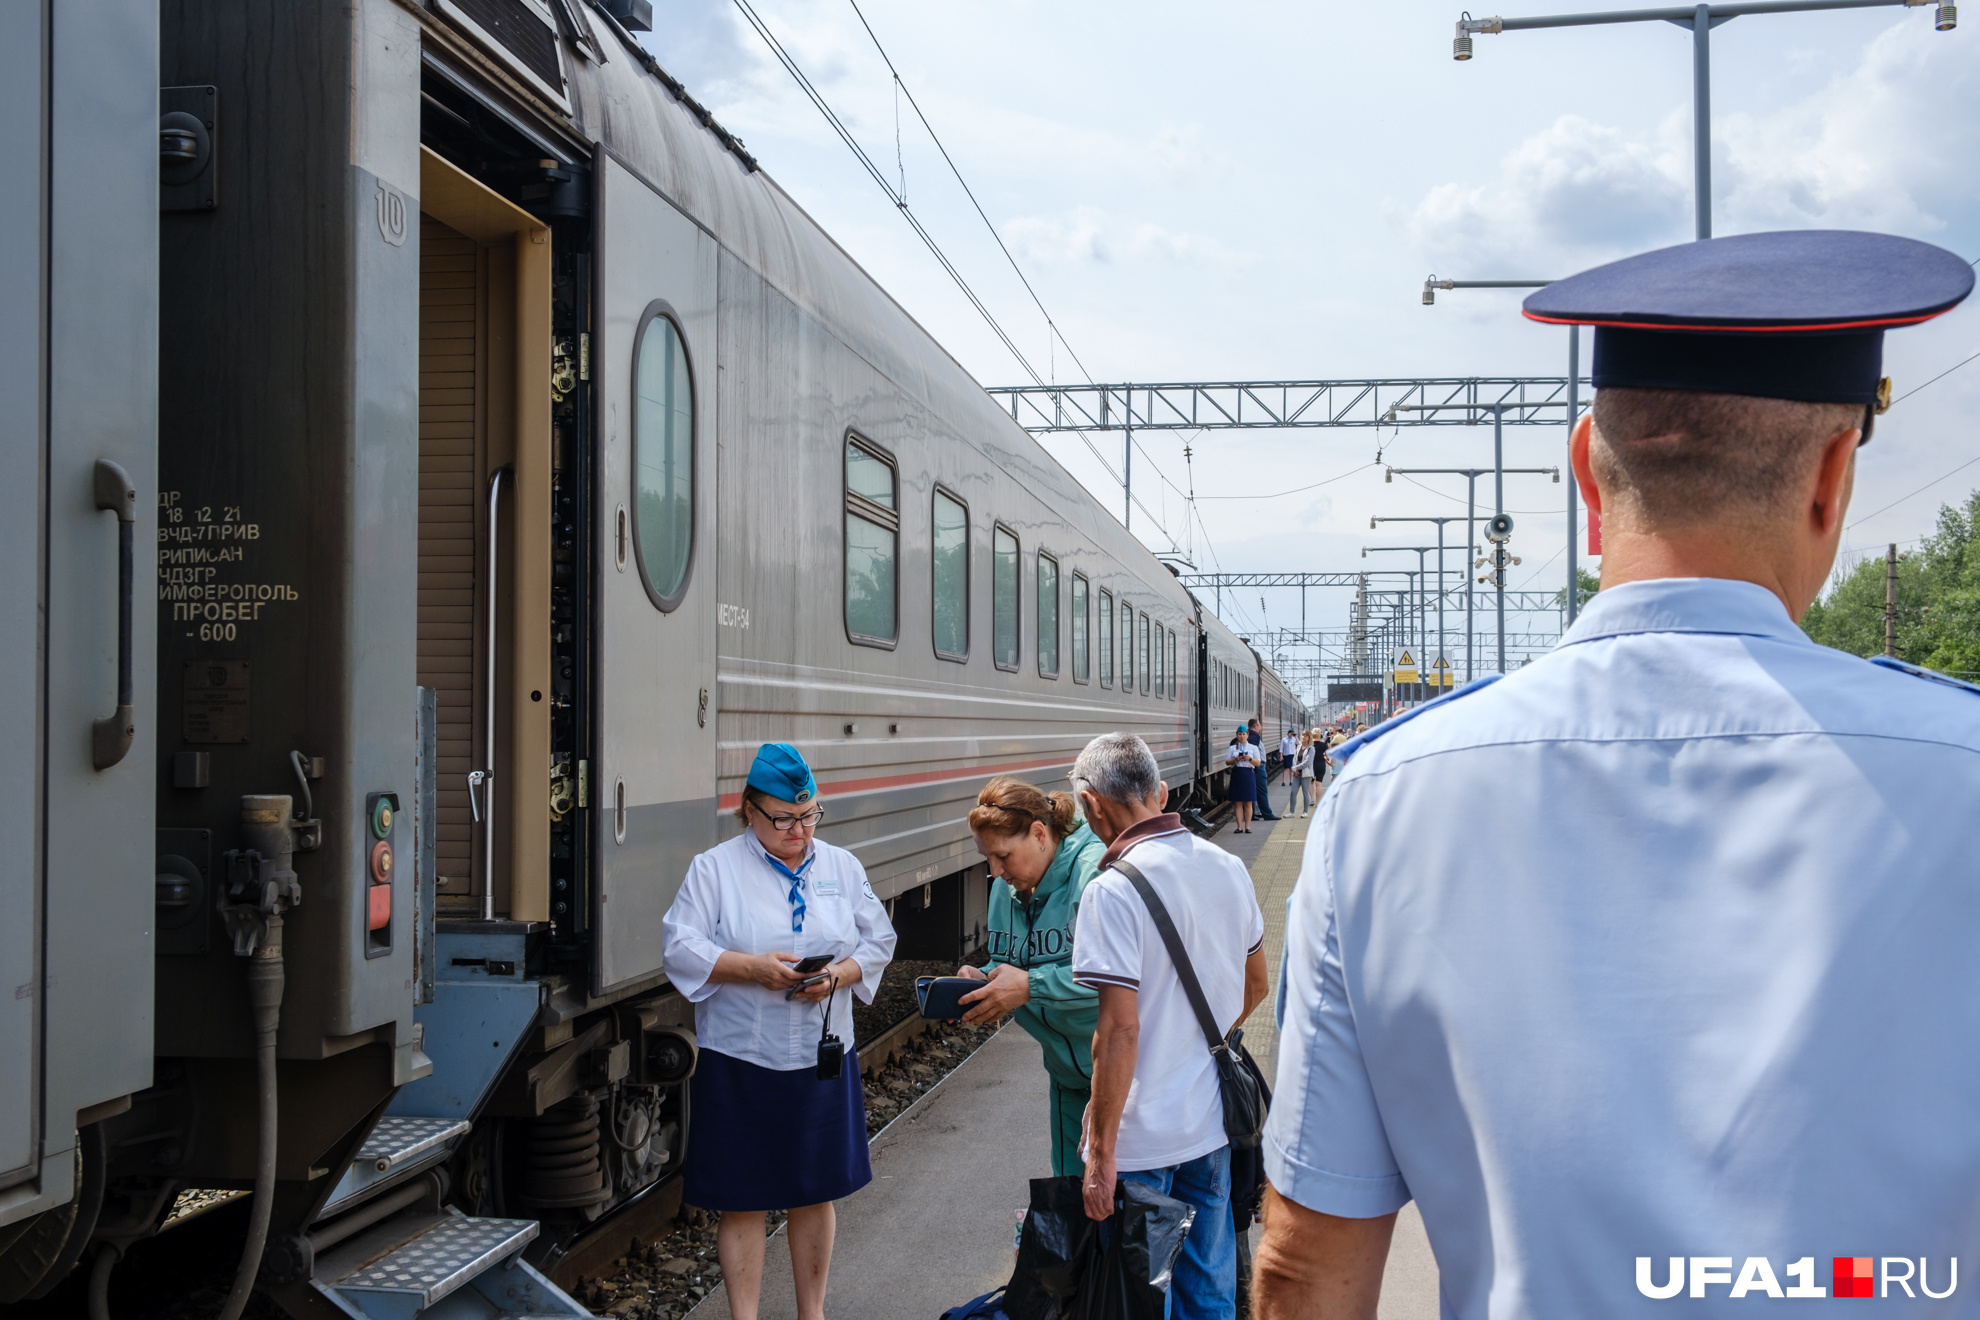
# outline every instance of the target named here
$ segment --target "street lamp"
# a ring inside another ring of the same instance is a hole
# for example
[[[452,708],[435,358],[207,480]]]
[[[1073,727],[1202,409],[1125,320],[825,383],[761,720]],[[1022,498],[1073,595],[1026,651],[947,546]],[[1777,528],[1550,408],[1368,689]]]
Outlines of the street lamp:
[[[1956,6],[1949,0],[1743,0],[1739,2],[1509,19],[1495,17],[1473,20],[1467,12],[1458,20],[1453,52],[1455,60],[1468,61],[1472,56],[1472,34],[1662,20],[1691,30],[1693,37],[1694,154],[1696,238],[1711,238],[1709,29],[1739,16],[1901,5],[1905,7],[1935,6],[1935,29],[1948,32],[1956,26]]]
[[[1385,467],[1385,483],[1392,484],[1393,475],[1464,475],[1468,481],[1467,510],[1467,554],[1475,550],[1472,534],[1475,517],[1475,482],[1478,477],[1490,473],[1509,475],[1542,474],[1551,476],[1557,484],[1560,480],[1560,469],[1556,467],[1511,469],[1501,468],[1452,468],[1404,469]],[[1475,638],[1473,580],[1471,573],[1466,571],[1467,661],[1466,682],[1475,678],[1474,650]]]
[[[1498,543],[1493,556],[1496,568],[1494,579],[1497,590],[1498,672],[1505,673],[1504,562],[1506,555],[1504,543],[1510,536],[1513,520],[1504,512],[1503,481],[1503,414],[1507,409],[1530,406],[1548,406],[1502,402],[1484,404],[1425,405],[1401,405],[1404,411],[1427,411],[1462,408],[1490,411],[1494,418],[1494,440],[1495,510],[1490,525],[1500,533],[1497,537],[1487,534]],[[1552,470],[1555,481],[1560,481],[1558,468]]]
[[[1436,524],[1438,541],[1437,547],[1438,569],[1437,617],[1439,638],[1437,659],[1445,659],[1446,635],[1444,608],[1445,600],[1445,576],[1444,561],[1445,541],[1444,524],[1451,522],[1469,520],[1452,516],[1390,517],[1372,516],[1370,520],[1371,531],[1383,522],[1427,522]],[[1467,560],[1475,551],[1475,546],[1467,545]],[[1442,680],[1440,676],[1439,685],[1441,692]]]
[[[1577,538],[1578,530],[1578,486],[1571,480],[1567,485],[1567,601],[1566,624],[1571,626],[1578,615],[1579,593]],[[1432,275],[1425,280],[1423,299],[1425,305],[1434,305],[1434,289],[1491,288],[1542,288],[1555,281],[1526,281],[1510,280],[1476,281],[1441,280]],[[1578,416],[1579,325],[1571,325],[1567,382],[1568,396],[1567,427],[1571,438]]]
[[[1427,554],[1441,551],[1442,546],[1362,546],[1362,557],[1366,557],[1372,552],[1413,552],[1419,554],[1419,568],[1413,572],[1404,570],[1411,577],[1414,603],[1405,606],[1405,619],[1414,616],[1414,645],[1419,652],[1426,651],[1427,607],[1425,596],[1427,588],[1427,571],[1424,558]],[[1405,627],[1404,646],[1410,645],[1411,630]],[[1419,659],[1417,668],[1420,676],[1424,663]]]

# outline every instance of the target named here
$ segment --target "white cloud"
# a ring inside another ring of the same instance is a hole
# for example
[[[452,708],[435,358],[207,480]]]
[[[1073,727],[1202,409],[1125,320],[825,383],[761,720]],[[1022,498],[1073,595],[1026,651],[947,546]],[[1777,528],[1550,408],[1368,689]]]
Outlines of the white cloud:
[[[1683,238],[1689,213],[1689,165],[1662,131],[1658,141],[1631,140],[1619,130],[1566,114],[1510,151],[1489,181],[1472,187],[1447,182],[1432,189],[1408,216],[1406,227],[1411,244],[1432,263],[1487,271],[1508,270],[1508,279],[1552,273],[1555,265],[1569,270],[1609,255]],[[1526,269],[1537,261],[1549,267],[1545,272]]]
[[[1001,234],[1019,259],[1043,265],[1161,261],[1198,266],[1235,267],[1251,264],[1253,255],[1235,251],[1212,237],[1170,230],[1154,223],[1115,217],[1095,207],[1082,206],[1057,216],[1015,218],[1001,226]]]
[[[1920,22],[1888,28],[1865,47],[1854,66],[1822,83],[1786,58],[1783,73],[1802,94],[1770,112],[1723,115],[1714,124],[1714,226],[1717,233],[1815,227],[1866,228],[1969,243],[1980,229],[1980,184],[1965,163],[1980,153],[1980,72],[1959,60],[1960,49]],[[1635,135],[1570,113],[1516,145],[1486,182],[1434,186],[1402,220],[1406,238],[1434,267],[1568,271],[1691,236],[1692,170],[1688,108]]]
[[[1886,30],[1868,45],[1858,65],[1775,114],[1730,116],[1719,125],[1715,188],[1726,227],[1748,230],[1818,226],[1878,229],[1927,237],[1972,227],[1980,214],[1980,192],[1968,163],[1980,152],[1980,72],[1958,57],[1964,52],[1924,23],[1904,23]]]

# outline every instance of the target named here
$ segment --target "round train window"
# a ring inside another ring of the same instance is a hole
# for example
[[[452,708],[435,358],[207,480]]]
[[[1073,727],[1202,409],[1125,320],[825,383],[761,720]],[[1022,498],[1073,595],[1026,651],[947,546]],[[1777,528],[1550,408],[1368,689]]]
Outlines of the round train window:
[[[647,309],[634,347],[633,388],[634,541],[640,570],[650,596],[662,611],[677,606],[685,587],[692,547],[694,484],[694,400],[688,360],[679,328],[657,303]]]

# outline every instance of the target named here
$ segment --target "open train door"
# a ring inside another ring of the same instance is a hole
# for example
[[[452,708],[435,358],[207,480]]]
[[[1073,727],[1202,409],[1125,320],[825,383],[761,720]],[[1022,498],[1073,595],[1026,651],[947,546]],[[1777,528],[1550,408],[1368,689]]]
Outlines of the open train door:
[[[717,248],[714,240],[600,145],[597,154],[596,340],[591,363],[598,421],[595,679],[595,761],[588,784],[594,866],[592,989],[598,994],[646,978],[661,968],[661,921],[693,857],[717,839],[715,680],[715,529]]]

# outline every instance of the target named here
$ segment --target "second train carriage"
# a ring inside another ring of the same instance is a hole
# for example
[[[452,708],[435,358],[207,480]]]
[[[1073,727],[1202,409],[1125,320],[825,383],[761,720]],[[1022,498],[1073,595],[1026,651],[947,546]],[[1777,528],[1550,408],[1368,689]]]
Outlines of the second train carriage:
[[[818,769],[831,839],[858,854],[903,931],[902,956],[955,957],[978,938],[986,884],[963,820],[979,786],[997,772],[1055,782],[1093,733],[1128,728],[1155,747],[1178,806],[1217,800],[1224,726],[1283,717],[1279,680],[1020,428],[642,53],[604,7],[567,0],[359,0],[347,5],[171,0],[159,13],[167,178],[156,232],[134,216],[131,242],[159,245],[158,476],[127,519],[155,570],[155,686],[136,699],[136,763],[98,774],[151,777],[152,805],[117,815],[117,829],[154,833],[156,870],[126,878],[156,898],[128,936],[151,951],[152,986],[117,1021],[153,1027],[147,1077],[45,1092],[88,1096],[86,1110],[44,1115],[65,1162],[17,1176],[0,1224],[37,1214],[39,1289],[87,1251],[152,1233],[177,1188],[267,1186],[264,1278],[290,1310],[372,1305],[340,1270],[394,1231],[415,1251],[454,1206],[540,1263],[678,1168],[690,1131],[691,1011],[666,986],[658,924],[690,857],[719,839],[757,743],[793,740]],[[287,909],[280,1028],[260,1066],[240,953],[250,903]],[[51,1068],[128,1049],[112,1034],[68,1035]],[[278,1093],[279,1130],[262,1135],[254,1115]],[[269,78],[269,60],[318,76]]]

